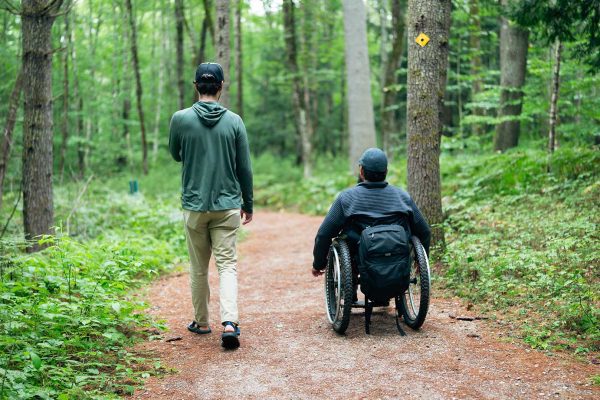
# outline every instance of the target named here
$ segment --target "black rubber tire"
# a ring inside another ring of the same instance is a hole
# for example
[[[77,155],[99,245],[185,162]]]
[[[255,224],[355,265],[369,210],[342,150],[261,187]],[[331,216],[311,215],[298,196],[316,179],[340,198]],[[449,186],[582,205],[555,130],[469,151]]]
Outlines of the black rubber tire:
[[[401,305],[404,321],[411,329],[418,330],[423,324],[427,315],[430,299],[430,274],[428,258],[424,248],[419,240],[416,236],[412,236],[412,254],[414,261],[411,266],[411,280],[416,278],[416,283],[411,282],[411,285],[419,286],[420,292],[419,307],[418,312],[411,311],[412,309],[409,304],[410,288],[401,297]],[[417,274],[417,266],[419,267]]]
[[[347,243],[341,239],[335,239],[331,247],[330,253],[325,275],[325,288],[326,310],[329,314],[329,318],[332,322],[332,326],[335,331],[340,334],[344,333],[348,327],[350,319],[351,309],[353,297],[352,269],[350,252]],[[333,252],[334,248],[337,253],[339,258],[340,274],[340,281],[339,283],[341,291],[340,298],[340,309],[337,313],[337,308],[335,292],[335,286],[333,278],[334,270],[334,259]]]

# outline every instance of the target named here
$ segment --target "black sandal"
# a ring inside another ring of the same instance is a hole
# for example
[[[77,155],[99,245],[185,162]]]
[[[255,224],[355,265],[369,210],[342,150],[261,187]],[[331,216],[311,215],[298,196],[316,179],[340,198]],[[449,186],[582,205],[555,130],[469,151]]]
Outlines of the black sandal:
[[[207,329],[203,329],[199,326],[195,320],[187,326],[187,329],[191,332],[198,334],[208,334],[212,332],[211,328],[210,327]]]
[[[222,346],[227,349],[235,349],[240,346],[239,337],[240,333],[240,329],[234,322],[226,321],[221,324],[225,327],[228,325],[232,326],[235,330],[232,332],[222,332]]]

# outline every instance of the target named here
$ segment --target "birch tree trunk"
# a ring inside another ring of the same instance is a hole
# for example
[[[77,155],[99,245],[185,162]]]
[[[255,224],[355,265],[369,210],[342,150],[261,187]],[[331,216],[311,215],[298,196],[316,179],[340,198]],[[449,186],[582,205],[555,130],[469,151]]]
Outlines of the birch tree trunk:
[[[52,180],[53,148],[52,60],[53,56],[52,41],[52,26],[63,1],[22,0],[22,73],[25,78],[23,83],[24,101],[22,186],[23,194],[23,222],[26,241],[31,241],[45,234],[52,234],[54,225]],[[28,252],[38,251],[46,245],[39,245],[36,241],[29,244],[27,248]]]
[[[175,67],[177,78],[179,109],[183,109],[184,107],[185,86],[184,79],[184,53],[183,46],[184,36],[183,32],[184,28],[184,9],[183,0],[175,0],[176,37],[176,67]]]
[[[230,105],[229,94],[229,90],[231,78],[230,73],[230,34],[229,30],[230,24],[229,9],[230,11],[229,0],[218,0],[216,7],[216,16],[217,20],[216,31],[216,61],[222,66],[224,73],[224,81],[220,99],[219,102],[223,107],[228,108]]]
[[[126,5],[129,18],[131,39],[131,49],[133,65],[136,83],[136,95],[138,115],[140,124],[142,151],[142,166],[144,175],[148,175],[148,156],[146,135],[142,99],[142,89],[140,71],[137,48],[137,39],[136,26],[131,4],[131,0],[126,0]]]
[[[450,14],[451,0],[408,0],[408,71],[407,82],[408,86],[407,105],[407,157],[408,191],[432,227],[432,244],[437,247],[444,247],[444,234],[441,225],[443,218],[441,202],[441,188],[439,162],[443,104],[448,64]],[[426,45],[422,46],[416,42],[416,38],[422,33],[428,36],[430,40]]]
[[[23,75],[22,70],[19,70],[14,86],[8,101],[8,110],[2,140],[0,143],[0,210],[2,209],[3,193],[3,185],[10,158],[10,154],[12,146],[13,134],[20,101],[23,83]]]
[[[167,47],[168,35],[165,22],[165,18],[161,18],[160,25],[160,50],[157,87],[156,100],[155,122],[152,152],[152,161],[154,165],[157,161],[160,138],[160,125],[163,99],[164,83],[164,71],[166,68],[165,58],[167,57]],[[165,1],[161,0],[161,8],[160,6],[161,14],[165,9]]]
[[[500,36],[501,94],[498,116],[502,121],[497,125],[494,140],[494,150],[503,151],[518,145],[520,130],[520,123],[518,119],[521,113],[523,93],[522,88],[525,81],[529,31],[512,24],[508,19],[502,16]],[[509,0],[502,0],[503,6],[507,6]]]
[[[555,135],[557,116],[557,105],[559,93],[560,81],[560,73],[562,45],[561,41],[557,39],[555,46],[555,55],[553,76],[551,100],[549,118],[549,134],[548,149],[549,153],[554,153],[556,146],[556,133]]]
[[[347,86],[349,144],[350,170],[356,173],[358,169],[357,162],[360,156],[365,149],[376,146],[376,141],[374,117],[370,83],[370,72],[368,56],[366,24],[366,12],[365,5],[362,0],[343,0],[346,78]]]

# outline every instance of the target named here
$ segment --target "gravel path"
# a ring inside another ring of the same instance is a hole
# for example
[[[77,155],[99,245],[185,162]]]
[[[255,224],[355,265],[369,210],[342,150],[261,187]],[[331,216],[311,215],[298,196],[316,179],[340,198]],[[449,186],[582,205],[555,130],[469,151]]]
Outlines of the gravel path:
[[[140,347],[157,353],[165,365],[178,371],[159,379],[153,377],[132,398],[141,399],[223,399],[228,397],[254,399],[374,399],[382,398],[475,399],[600,398],[600,387],[591,385],[589,376],[600,373],[600,366],[579,362],[562,355],[549,356],[502,340],[505,335],[499,326],[487,321],[459,321],[449,316],[470,314],[456,300],[434,299],[424,326],[417,333],[404,326],[407,337],[398,336],[391,309],[373,315],[371,335],[364,334],[363,316],[354,310],[347,334],[339,337],[328,325],[324,311],[323,280],[310,276],[313,239],[322,218],[296,214],[259,211],[248,228],[249,235],[239,248],[239,290],[241,325],[241,347],[235,351],[225,351],[220,346],[220,327],[218,323],[218,280],[215,267],[211,268],[212,301],[210,305],[213,334],[201,336],[190,333],[184,327],[193,319],[187,274],[169,276],[155,282],[149,291],[148,300],[152,306],[151,313],[167,322],[169,329],[163,340],[145,343]],[[168,343],[164,340],[178,336],[183,339]]]

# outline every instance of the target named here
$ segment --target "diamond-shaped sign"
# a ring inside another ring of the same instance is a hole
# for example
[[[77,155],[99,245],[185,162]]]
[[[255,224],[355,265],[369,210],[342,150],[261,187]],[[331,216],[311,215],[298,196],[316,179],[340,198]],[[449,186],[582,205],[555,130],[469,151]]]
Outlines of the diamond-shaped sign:
[[[416,38],[415,40],[417,44],[418,44],[422,47],[424,47],[428,43],[430,39],[426,34],[422,33],[420,33]]]

